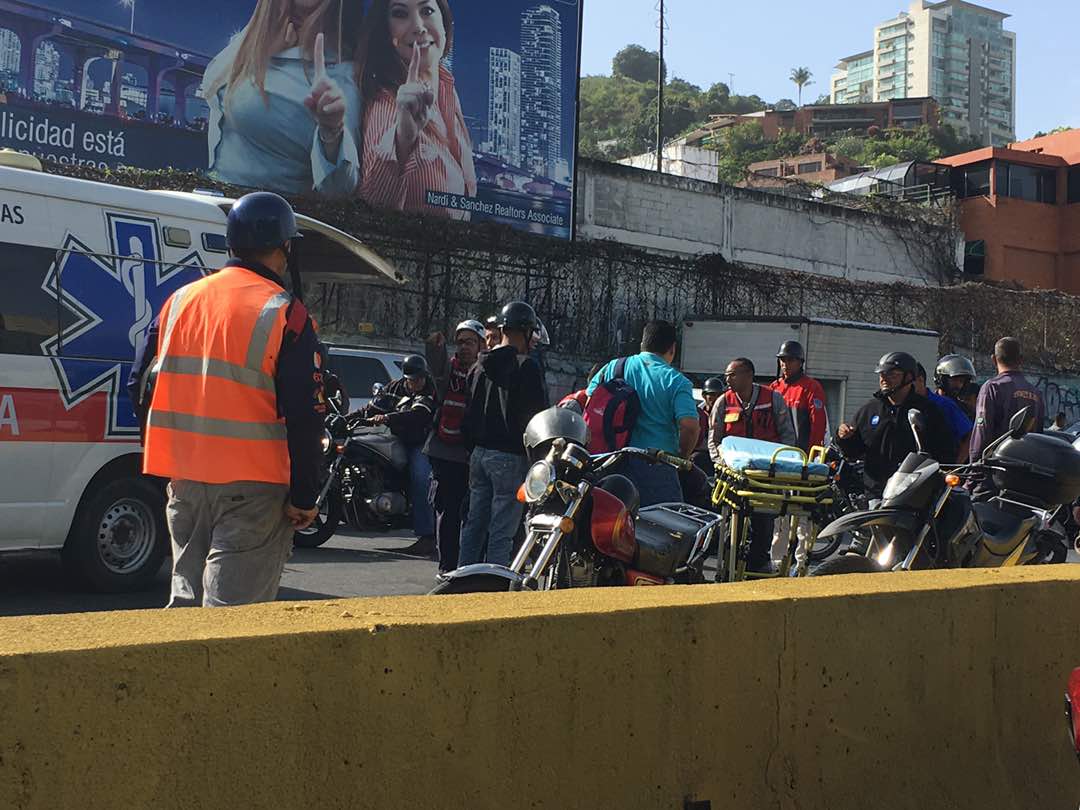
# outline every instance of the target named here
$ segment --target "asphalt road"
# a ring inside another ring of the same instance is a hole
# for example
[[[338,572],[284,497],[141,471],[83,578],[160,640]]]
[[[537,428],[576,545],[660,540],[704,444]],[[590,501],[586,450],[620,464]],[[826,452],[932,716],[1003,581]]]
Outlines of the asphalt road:
[[[295,549],[283,576],[279,600],[288,601],[327,599],[344,597],[421,594],[428,592],[435,584],[436,562],[403,555],[399,551],[410,545],[414,538],[408,531],[371,535],[345,530],[317,549]],[[160,571],[151,590],[130,594],[95,594],[73,590],[65,581],[57,553],[0,555],[0,616],[162,608],[168,599],[169,577],[168,562]],[[706,562],[706,577],[712,581],[715,557]],[[1069,562],[1080,562],[1080,555],[1071,552]],[[773,554],[778,557],[782,552],[777,545]]]
[[[292,601],[361,596],[424,594],[435,585],[436,563],[397,553],[414,542],[411,533],[403,532],[365,536],[351,532],[342,532],[317,549],[295,549],[283,576],[279,600]],[[24,554],[0,555],[0,616],[63,613],[164,607],[168,599],[169,569],[167,563],[160,571],[151,590],[129,594],[97,594],[75,591],[65,581],[57,553]]]

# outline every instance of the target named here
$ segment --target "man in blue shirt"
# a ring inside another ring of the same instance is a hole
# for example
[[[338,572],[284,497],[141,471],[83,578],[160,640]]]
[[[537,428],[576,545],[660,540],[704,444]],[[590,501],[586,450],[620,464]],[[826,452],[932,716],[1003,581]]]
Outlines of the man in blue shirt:
[[[637,392],[641,405],[641,411],[630,437],[630,445],[644,449],[657,449],[689,459],[697,445],[700,426],[692,384],[689,379],[672,366],[677,348],[677,333],[674,325],[664,321],[650,321],[644,328],[640,354],[630,357],[625,364],[624,379]],[[677,470],[667,465],[653,464],[637,458],[626,459],[621,471],[638,486],[642,506],[659,503],[683,501]],[[612,360],[588,384],[587,392],[590,396],[599,385],[612,378],[617,360]]]
[[[960,463],[966,463],[968,456],[970,439],[974,425],[954,399],[940,395],[929,389],[927,385],[927,373],[922,364],[918,364],[915,385],[916,392],[930,400],[941,412],[953,435],[959,449],[957,458]]]

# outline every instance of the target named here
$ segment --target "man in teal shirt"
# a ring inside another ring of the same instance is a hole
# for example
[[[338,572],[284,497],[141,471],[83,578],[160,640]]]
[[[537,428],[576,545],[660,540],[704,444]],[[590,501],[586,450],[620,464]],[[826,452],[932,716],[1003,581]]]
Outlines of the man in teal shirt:
[[[689,459],[697,444],[700,425],[691,381],[672,366],[677,348],[677,333],[674,325],[664,321],[650,321],[644,328],[640,354],[630,357],[625,364],[624,379],[637,392],[641,405],[641,411],[630,438],[630,445],[644,449],[657,449]],[[652,465],[642,459],[628,458],[619,470],[636,484],[640,493],[642,506],[667,502],[682,502],[682,493],[677,472],[674,468],[661,464]],[[590,396],[600,384],[612,378],[617,361],[611,361],[590,381],[587,391]]]

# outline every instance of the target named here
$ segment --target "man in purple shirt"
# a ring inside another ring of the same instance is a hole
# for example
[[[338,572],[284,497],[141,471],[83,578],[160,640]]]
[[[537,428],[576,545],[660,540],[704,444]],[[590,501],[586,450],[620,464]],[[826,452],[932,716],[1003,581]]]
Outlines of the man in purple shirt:
[[[970,458],[972,462],[979,461],[985,448],[1007,431],[1011,417],[1025,407],[1032,406],[1035,418],[1036,430],[1042,430],[1045,424],[1045,407],[1042,395],[1023,375],[1021,345],[1018,339],[1013,337],[1004,337],[996,343],[993,357],[998,374],[983,385],[978,398],[975,425],[970,444]]]

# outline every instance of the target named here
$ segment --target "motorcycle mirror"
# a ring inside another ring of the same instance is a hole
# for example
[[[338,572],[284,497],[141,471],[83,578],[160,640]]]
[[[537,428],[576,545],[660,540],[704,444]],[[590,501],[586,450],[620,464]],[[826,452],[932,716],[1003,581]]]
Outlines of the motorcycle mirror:
[[[912,409],[908,411],[908,421],[912,429],[912,432],[915,439],[917,449],[920,453],[924,452],[921,432],[926,429],[926,420],[922,412],[917,409]]]
[[[1031,406],[1027,406],[1022,409],[1013,415],[1009,423],[1009,433],[1012,438],[1017,439],[1029,432],[1033,428],[1034,417]]]
[[[382,394],[385,388],[385,384],[378,382],[373,384],[371,392],[373,397],[376,397]]]

